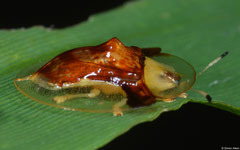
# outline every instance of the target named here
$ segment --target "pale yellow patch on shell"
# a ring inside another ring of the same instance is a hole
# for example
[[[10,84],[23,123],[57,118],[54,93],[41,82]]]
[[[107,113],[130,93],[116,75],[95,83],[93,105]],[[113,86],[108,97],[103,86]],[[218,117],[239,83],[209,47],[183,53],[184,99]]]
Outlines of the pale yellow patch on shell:
[[[169,66],[158,62],[148,57],[147,56],[145,60],[144,75],[144,79],[145,83],[152,93],[154,95],[158,97],[160,94],[162,92],[166,90],[171,89],[177,86],[177,84],[176,83],[161,77],[162,76],[166,76],[165,73],[166,72],[175,72],[173,68]]]

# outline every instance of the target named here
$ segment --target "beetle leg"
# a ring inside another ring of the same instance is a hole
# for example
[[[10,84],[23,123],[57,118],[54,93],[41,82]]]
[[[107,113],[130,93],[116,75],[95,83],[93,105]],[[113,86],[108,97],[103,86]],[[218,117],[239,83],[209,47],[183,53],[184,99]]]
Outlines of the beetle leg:
[[[185,98],[187,98],[188,94],[186,93],[180,93],[182,94],[178,95],[178,97]]]
[[[156,98],[159,100],[161,100],[165,102],[171,102],[175,100],[175,98],[170,99],[172,98],[165,99],[162,99]],[[188,94],[186,93],[180,93],[182,94],[178,95],[178,97],[185,98],[187,98]]]
[[[17,78],[14,80],[19,81],[31,80],[32,76],[33,75],[31,75],[21,78]]]
[[[166,99],[159,99],[165,102],[171,102],[175,101],[175,98],[171,98],[173,99],[170,98]]]
[[[100,94],[100,90],[95,88],[91,90],[90,93],[79,94],[71,95],[71,94],[60,96],[55,96],[53,99],[55,102],[59,104],[60,103],[62,103],[68,100],[75,98],[82,97],[86,97],[93,98],[99,95]]]
[[[116,116],[122,116],[123,114],[123,113],[120,107],[124,106],[126,104],[127,100],[127,98],[122,99],[120,102],[116,103],[113,107],[113,115]]]
[[[160,55],[161,51],[161,48],[155,47],[151,47],[153,48],[141,48],[142,51],[144,55],[149,57],[156,56]]]

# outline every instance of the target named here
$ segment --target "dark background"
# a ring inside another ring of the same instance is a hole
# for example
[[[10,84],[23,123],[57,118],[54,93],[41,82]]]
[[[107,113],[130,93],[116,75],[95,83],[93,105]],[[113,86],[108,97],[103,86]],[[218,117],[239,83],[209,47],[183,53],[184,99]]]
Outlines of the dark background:
[[[234,147],[232,146],[240,147],[240,141],[239,137],[240,129],[240,117],[231,113],[211,107],[199,104],[190,103],[185,105],[180,110],[164,113],[154,121],[140,124],[133,128],[128,132],[120,136],[100,149],[169,149],[221,149],[221,147]],[[37,25],[42,25],[47,27],[62,28],[74,25],[87,19],[89,15],[109,10],[122,5],[122,4],[128,0],[98,1],[86,1],[78,3],[69,3],[67,5],[65,0],[62,5],[59,2],[51,4],[37,1],[36,2],[20,4],[15,3],[3,4],[0,5],[0,29],[25,28]]]

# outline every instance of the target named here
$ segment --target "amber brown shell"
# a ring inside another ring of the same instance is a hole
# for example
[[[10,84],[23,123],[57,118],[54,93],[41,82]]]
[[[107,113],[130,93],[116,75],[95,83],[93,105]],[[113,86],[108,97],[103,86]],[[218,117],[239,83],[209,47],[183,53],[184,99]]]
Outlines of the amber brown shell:
[[[117,38],[113,38],[106,42],[97,46],[92,46],[73,49],[65,52],[55,57],[36,72],[35,75],[39,75],[44,78],[50,83],[56,84],[61,87],[65,83],[74,83],[78,82],[82,79],[99,80],[112,83],[121,86],[126,93],[128,98],[128,104],[133,107],[138,106],[142,106],[151,104],[155,102],[155,98],[144,83],[143,79],[144,71],[144,58],[145,58],[141,49],[137,47],[130,47],[124,46]]]

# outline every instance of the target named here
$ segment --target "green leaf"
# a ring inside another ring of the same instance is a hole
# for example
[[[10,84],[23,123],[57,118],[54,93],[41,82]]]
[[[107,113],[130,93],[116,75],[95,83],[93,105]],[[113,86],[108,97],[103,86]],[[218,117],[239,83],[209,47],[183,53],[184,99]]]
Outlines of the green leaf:
[[[165,111],[176,110],[189,101],[206,104],[233,112],[234,113],[240,115],[240,102],[238,93],[240,86],[240,79],[239,62],[240,52],[238,51],[240,38],[240,1],[236,0],[204,0],[200,1],[192,0],[185,1],[151,0],[140,1],[128,3],[122,7],[111,11],[93,16],[87,21],[78,25],[64,29],[56,30],[38,26],[27,29],[5,30],[0,30],[0,95],[0,149],[49,149],[53,150],[58,149],[95,149],[102,146],[139,123],[153,120]],[[43,105],[31,100],[19,93],[14,86],[13,81],[17,73],[25,68],[30,67],[34,64],[46,62],[58,54],[64,51],[72,48],[90,45],[96,45],[106,41],[114,36],[118,37],[124,44],[129,46],[134,45],[140,47],[161,47],[163,51],[183,58],[194,66],[198,73],[211,61],[228,49],[231,53],[223,60],[199,77],[193,88],[205,91],[211,94],[214,103],[208,104],[204,97],[196,93],[189,91],[189,95],[188,99],[178,99],[171,103],[159,102],[151,106],[127,112],[123,117],[113,117],[111,113],[92,113],[68,111]]]

